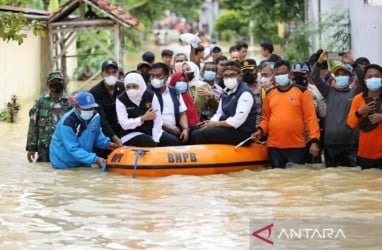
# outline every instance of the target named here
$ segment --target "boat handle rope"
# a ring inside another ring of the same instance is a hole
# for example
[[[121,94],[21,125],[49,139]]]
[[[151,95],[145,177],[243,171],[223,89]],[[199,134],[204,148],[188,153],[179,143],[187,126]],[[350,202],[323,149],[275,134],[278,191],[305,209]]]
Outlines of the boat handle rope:
[[[141,155],[143,155],[147,152],[149,152],[149,150],[139,149],[134,149],[131,151],[135,151],[135,157],[136,155],[135,160],[134,167],[133,171],[132,178],[136,178],[136,171],[138,163],[138,161]]]

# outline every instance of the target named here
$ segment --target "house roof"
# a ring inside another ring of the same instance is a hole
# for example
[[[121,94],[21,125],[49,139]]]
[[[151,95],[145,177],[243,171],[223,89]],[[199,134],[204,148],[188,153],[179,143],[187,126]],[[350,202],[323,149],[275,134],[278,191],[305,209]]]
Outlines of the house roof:
[[[138,24],[139,20],[121,7],[114,4],[106,0],[82,0],[85,3],[99,10],[108,17],[122,25],[128,27],[134,26]],[[49,16],[48,21],[50,23],[63,20],[76,10],[80,6],[80,0],[70,0],[61,6]]]
[[[48,19],[49,15],[49,13],[48,11],[33,9],[20,7],[10,6],[4,5],[6,6],[0,6],[0,11],[9,12],[19,13],[23,13],[25,17],[29,19],[44,20]]]

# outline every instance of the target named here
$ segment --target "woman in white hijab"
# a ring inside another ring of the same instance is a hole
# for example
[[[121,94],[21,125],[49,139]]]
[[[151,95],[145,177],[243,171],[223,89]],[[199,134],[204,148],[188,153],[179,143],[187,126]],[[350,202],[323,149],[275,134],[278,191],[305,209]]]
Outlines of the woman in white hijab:
[[[139,73],[131,72],[126,75],[124,80],[125,92],[116,98],[116,109],[118,120],[122,128],[121,139],[122,144],[143,147],[153,147],[158,144],[162,135],[162,120],[159,101],[155,95],[146,89],[146,84],[143,78]]]

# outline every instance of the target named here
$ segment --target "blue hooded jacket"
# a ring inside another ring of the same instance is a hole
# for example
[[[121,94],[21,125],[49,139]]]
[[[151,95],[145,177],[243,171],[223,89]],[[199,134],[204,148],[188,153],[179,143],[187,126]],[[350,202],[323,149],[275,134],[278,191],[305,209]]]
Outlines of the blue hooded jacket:
[[[99,114],[95,111],[93,117],[88,121],[83,120],[75,108],[73,108],[61,118],[56,127],[51,140],[49,152],[51,164],[54,168],[61,169],[85,166],[88,167],[97,162],[98,156],[92,152],[93,146],[102,149],[106,149],[110,143],[110,139],[104,135],[101,129]]]

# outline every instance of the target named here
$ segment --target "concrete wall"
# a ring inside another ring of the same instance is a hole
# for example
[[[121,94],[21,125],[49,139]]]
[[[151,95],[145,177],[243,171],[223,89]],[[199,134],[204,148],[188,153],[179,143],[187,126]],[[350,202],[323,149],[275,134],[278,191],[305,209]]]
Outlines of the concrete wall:
[[[364,1],[358,0],[354,0],[350,1],[346,0],[305,0],[308,5],[309,12],[308,15],[309,20],[317,22],[318,20],[319,13],[323,14],[329,12],[338,5],[342,9],[348,9],[350,14],[351,28],[351,39],[352,46],[351,50],[355,58],[362,56],[368,57],[371,62],[382,65],[382,5],[372,5],[364,4]],[[318,35],[312,39],[312,51],[319,49]]]
[[[11,95],[16,94],[19,102],[30,101],[34,99],[43,92],[46,91],[46,80],[47,74],[51,71],[49,59],[49,49],[48,36],[44,37],[40,37],[34,36],[32,32],[27,32],[27,37],[21,45],[16,42],[8,42],[0,41],[0,82],[1,86],[0,97],[0,110],[4,108],[6,103],[10,101]],[[69,78],[72,78],[76,67],[77,67],[77,58],[67,58],[67,73]],[[68,49],[68,54],[72,55],[76,55],[76,42],[74,42]]]
[[[48,55],[49,51],[42,51],[43,46],[46,42],[44,38],[34,36],[31,32],[27,32],[27,37],[21,45],[16,42],[8,42],[0,41],[0,82],[1,86],[0,97],[0,108],[3,108],[5,103],[7,103],[10,99],[11,95],[16,94],[21,104],[23,99],[29,99],[34,98],[41,92],[41,86],[45,85],[42,79],[42,72],[46,71],[46,66],[41,63],[42,54]]]

